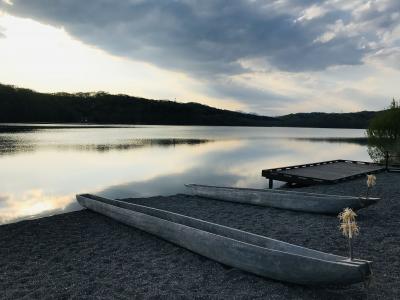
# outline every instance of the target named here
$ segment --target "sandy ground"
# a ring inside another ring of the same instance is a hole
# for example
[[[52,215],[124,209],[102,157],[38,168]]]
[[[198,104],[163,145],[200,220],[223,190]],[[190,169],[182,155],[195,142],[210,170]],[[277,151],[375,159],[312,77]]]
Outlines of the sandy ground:
[[[364,285],[308,287],[274,281],[253,275],[215,262],[141,231],[124,225],[98,214],[85,210],[51,217],[0,226],[0,299],[56,299],[83,298],[98,299],[165,298],[170,299],[205,298],[245,299],[250,298],[281,299],[366,299],[367,295]],[[333,216],[318,215],[210,200],[181,195],[170,197],[159,197],[125,200],[173,211],[311,248],[340,255],[347,256],[347,242],[338,230],[338,220]],[[371,195],[383,198],[379,204],[359,211],[358,221],[361,228],[361,234],[355,241],[355,256],[373,261],[374,279],[368,291],[369,299],[400,299],[400,174],[381,174],[377,175],[377,184]],[[300,189],[307,191],[353,195],[365,194],[365,178],[330,186],[317,186]]]

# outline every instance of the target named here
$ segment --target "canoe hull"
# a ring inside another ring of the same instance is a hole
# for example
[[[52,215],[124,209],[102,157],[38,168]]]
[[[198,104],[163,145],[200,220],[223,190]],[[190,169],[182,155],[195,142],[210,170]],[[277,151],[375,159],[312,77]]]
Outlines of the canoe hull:
[[[83,206],[89,209],[112,218],[127,225],[135,227],[199,254],[224,264],[265,277],[298,284],[316,285],[323,284],[349,284],[364,281],[370,275],[369,263],[364,261],[346,262],[345,258],[314,251],[321,254],[318,258],[304,256],[301,249],[315,251],[270,239],[216,224],[168,212],[128,203],[113,205],[109,198],[105,203],[99,197],[86,195],[77,195],[78,202]],[[293,251],[298,248],[297,253],[289,253],[260,246],[260,242],[279,243],[279,247]],[[337,261],[331,261],[322,259],[325,255],[340,259]],[[168,214],[172,215],[173,219],[181,223],[168,221]],[[149,212],[156,211],[153,215],[143,212],[143,207]],[[254,244],[249,241],[259,238]],[[141,206],[142,212],[137,211]],[[193,225],[188,226],[183,224]]]
[[[298,211],[328,214],[337,214],[347,207],[357,210],[375,203],[380,199],[374,198],[367,199],[358,197],[347,196],[329,195],[311,193],[284,191],[278,190],[254,189],[210,186],[204,185],[188,184],[186,186],[190,191],[192,195],[219,200],[233,202],[285,209]]]

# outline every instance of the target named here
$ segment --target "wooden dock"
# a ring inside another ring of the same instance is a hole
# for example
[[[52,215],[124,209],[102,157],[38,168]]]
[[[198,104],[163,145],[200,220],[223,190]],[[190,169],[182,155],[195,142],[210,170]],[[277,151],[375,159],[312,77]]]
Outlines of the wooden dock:
[[[283,181],[293,185],[296,184],[302,185],[323,184],[331,184],[367,175],[366,174],[376,173],[386,170],[385,166],[367,162],[347,160],[338,159],[340,160],[336,160],[328,161],[298,165],[262,170],[262,176],[269,179],[269,187],[273,188],[273,180]]]

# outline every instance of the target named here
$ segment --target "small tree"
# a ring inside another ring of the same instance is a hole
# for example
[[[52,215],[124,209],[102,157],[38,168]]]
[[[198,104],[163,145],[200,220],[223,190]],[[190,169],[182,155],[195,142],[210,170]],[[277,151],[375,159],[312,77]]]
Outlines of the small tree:
[[[388,152],[392,158],[392,163],[400,163],[400,103],[393,99],[389,107],[385,110],[377,114],[371,121],[367,130],[368,142],[368,153],[375,162],[383,163],[386,157],[386,153]]]

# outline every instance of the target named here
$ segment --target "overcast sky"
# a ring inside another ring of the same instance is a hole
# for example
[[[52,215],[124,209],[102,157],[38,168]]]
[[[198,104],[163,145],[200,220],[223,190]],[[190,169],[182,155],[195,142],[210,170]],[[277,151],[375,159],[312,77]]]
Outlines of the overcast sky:
[[[97,0],[0,0],[0,82],[26,87],[45,92],[62,91],[70,92],[99,90],[157,99],[168,99],[186,102],[199,102],[218,107],[270,115],[314,111],[341,112],[382,109],[387,106],[392,98],[400,97],[400,0],[379,0],[375,1],[349,0],[316,1],[308,0]]]

